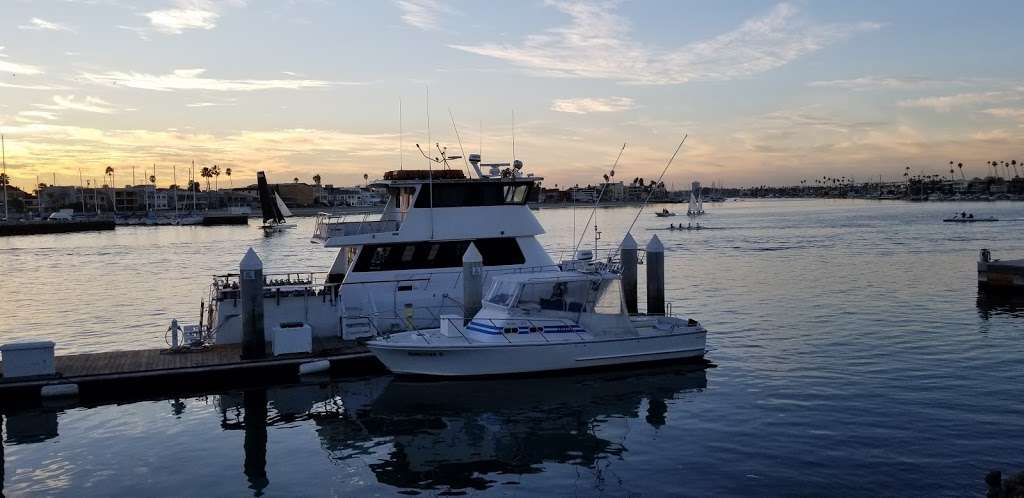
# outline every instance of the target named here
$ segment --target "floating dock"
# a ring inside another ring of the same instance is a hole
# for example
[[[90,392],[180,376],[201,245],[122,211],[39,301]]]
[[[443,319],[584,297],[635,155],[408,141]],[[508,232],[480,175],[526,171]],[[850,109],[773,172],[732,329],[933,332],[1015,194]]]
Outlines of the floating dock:
[[[987,290],[1020,292],[1024,294],[1024,259],[1008,260],[992,260],[989,249],[981,249],[977,270],[979,286]]]
[[[171,352],[165,349],[153,349],[65,355],[54,358],[55,376],[0,378],[0,407],[38,404],[44,391],[73,395],[84,400],[118,399],[135,396],[149,397],[174,392],[184,392],[293,382],[298,380],[304,365],[326,366],[323,362],[328,362],[330,371],[336,373],[366,373],[383,371],[383,367],[363,344],[319,341],[313,354],[297,354],[249,360],[240,360],[241,344],[211,346],[204,349],[184,352]]]
[[[0,236],[9,236],[62,233],[107,230],[115,230],[115,224],[113,220],[84,220],[80,221],[45,221],[0,223]]]

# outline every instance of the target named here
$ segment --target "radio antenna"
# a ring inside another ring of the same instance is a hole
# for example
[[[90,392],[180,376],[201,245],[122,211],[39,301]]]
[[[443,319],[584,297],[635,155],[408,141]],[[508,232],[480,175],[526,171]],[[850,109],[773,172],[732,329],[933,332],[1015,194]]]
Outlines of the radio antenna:
[[[404,151],[403,140],[404,136],[403,129],[402,101],[403,100],[399,96],[399,127],[400,135],[399,133],[400,149],[400,170],[404,170]]]

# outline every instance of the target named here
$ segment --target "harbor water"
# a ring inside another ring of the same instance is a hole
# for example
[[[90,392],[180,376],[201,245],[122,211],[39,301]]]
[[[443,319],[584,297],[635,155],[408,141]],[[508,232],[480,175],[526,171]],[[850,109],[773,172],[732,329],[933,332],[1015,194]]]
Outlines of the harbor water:
[[[975,269],[979,248],[990,248],[996,258],[1024,258],[1024,203],[917,203],[840,200],[745,200],[706,205],[702,231],[664,230],[688,219],[642,214],[632,232],[642,248],[655,233],[666,247],[667,297],[674,313],[699,319],[707,328],[712,368],[696,370],[673,365],[549,377],[449,382],[410,381],[381,375],[101,406],[55,406],[4,414],[2,493],[8,496],[391,496],[395,495],[594,496],[984,496],[987,470],[1024,470],[1024,301],[978,294]],[[212,274],[235,270],[247,247],[255,247],[269,271],[327,270],[336,252],[308,242],[314,220],[305,217],[295,229],[266,238],[257,227],[119,227],[116,231],[0,238],[0,343],[31,338],[54,339],[59,354],[161,347],[171,318],[195,323]],[[536,210],[547,232],[540,240],[556,256],[580,237],[589,209]],[[598,210],[599,248],[615,247],[632,221],[636,208],[615,207]],[[957,210],[998,217],[998,223],[954,224],[940,221]],[[583,234],[584,247],[594,247],[593,228]]]

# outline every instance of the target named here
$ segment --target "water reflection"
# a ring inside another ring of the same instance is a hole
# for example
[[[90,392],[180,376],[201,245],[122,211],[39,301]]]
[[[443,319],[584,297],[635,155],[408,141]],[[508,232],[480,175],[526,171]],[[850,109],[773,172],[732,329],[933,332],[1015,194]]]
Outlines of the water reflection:
[[[406,489],[485,489],[495,483],[486,474],[531,474],[543,472],[542,463],[560,463],[593,468],[602,457],[620,455],[626,450],[623,441],[614,441],[600,434],[599,425],[611,418],[638,419],[645,399],[648,405],[644,419],[655,428],[664,425],[669,402],[686,392],[706,388],[705,371],[684,371],[670,367],[648,370],[525,379],[431,382],[391,381],[370,404],[347,411],[340,417],[315,417],[321,439],[333,457],[344,461],[367,451],[367,442],[382,438],[391,441],[390,450],[382,461],[368,465],[380,483]]]
[[[995,292],[979,289],[976,301],[979,315],[984,321],[1002,315],[1019,318],[1024,317],[1024,295],[1007,292]]]

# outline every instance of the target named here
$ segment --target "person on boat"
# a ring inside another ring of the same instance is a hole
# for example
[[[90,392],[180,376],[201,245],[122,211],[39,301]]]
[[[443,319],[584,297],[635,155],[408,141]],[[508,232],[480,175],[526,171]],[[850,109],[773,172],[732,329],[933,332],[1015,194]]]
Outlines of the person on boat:
[[[974,219],[974,215],[975,214],[971,213],[968,215],[968,219]]]
[[[672,224],[670,224],[669,230],[675,230],[675,226],[674,223]]]
[[[960,215],[961,218],[965,218],[967,217],[967,213],[964,211],[965,212],[961,212]]]

